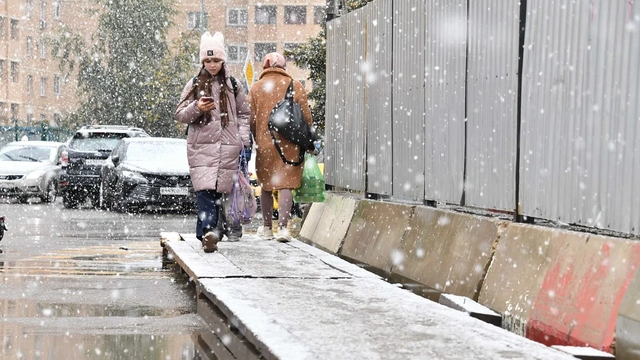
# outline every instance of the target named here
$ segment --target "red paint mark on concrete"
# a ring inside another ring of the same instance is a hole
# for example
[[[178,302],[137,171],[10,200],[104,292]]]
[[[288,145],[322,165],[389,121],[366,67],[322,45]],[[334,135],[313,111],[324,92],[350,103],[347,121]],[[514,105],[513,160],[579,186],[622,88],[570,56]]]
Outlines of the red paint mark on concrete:
[[[531,339],[549,345],[588,346],[611,352],[618,310],[627,289],[640,262],[640,245],[632,247],[630,253],[611,258],[611,245],[604,243],[599,254],[593,254],[580,260],[576,256],[581,254],[569,254],[561,252],[557,254],[545,276],[541,289],[536,298],[527,325],[526,336]],[[626,263],[621,262],[626,257]],[[573,263],[578,259],[580,263]]]

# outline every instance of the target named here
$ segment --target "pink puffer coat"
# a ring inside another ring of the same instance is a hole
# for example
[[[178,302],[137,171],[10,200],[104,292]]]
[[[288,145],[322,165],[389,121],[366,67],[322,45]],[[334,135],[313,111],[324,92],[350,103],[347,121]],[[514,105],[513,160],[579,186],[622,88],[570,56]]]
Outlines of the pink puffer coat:
[[[212,121],[206,124],[195,123],[203,114],[196,106],[196,100],[192,97],[179,104],[175,112],[176,121],[189,125],[187,144],[187,152],[190,169],[190,175],[195,191],[206,190],[216,190],[222,193],[230,193],[233,183],[233,177],[237,172],[240,153],[243,147],[250,147],[249,132],[249,120],[250,112],[245,93],[239,81],[237,81],[237,98],[233,93],[233,86],[228,77],[226,81],[229,88],[229,121],[226,127],[222,128],[220,118],[220,112],[218,107],[211,111]],[[215,80],[210,93],[216,103],[220,105],[220,84]],[[191,79],[185,86],[180,99],[184,99],[194,85]]]

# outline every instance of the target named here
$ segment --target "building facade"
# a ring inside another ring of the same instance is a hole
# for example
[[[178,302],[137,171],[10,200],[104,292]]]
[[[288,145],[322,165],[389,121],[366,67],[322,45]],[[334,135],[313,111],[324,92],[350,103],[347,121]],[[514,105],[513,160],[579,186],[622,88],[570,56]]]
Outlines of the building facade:
[[[0,0],[0,126],[35,126],[44,123],[50,126],[57,126],[61,118],[74,111],[78,106],[75,77],[64,77],[59,68],[60,59],[52,57],[51,50],[65,25],[74,32],[90,37],[97,27],[97,17],[91,9],[96,4],[90,0]],[[255,80],[259,76],[262,56],[273,51],[284,52],[284,50],[306,42],[309,37],[316,36],[321,29],[320,25],[325,15],[325,0],[274,0],[270,1],[238,0],[215,1],[209,0],[176,1],[177,16],[174,20],[175,25],[168,33],[169,41],[182,33],[192,31],[200,32],[205,29],[211,32],[220,31],[225,35],[229,67],[233,76],[244,80],[244,67],[247,54],[251,54],[255,72]],[[308,71],[295,67],[291,61],[288,68],[294,78],[303,82],[309,90],[312,85],[306,81]]]

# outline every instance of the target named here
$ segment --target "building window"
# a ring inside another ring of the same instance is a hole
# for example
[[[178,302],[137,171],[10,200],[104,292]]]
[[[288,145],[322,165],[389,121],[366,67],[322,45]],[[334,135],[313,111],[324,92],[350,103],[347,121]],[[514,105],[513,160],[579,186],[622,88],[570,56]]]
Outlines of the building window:
[[[55,1],[52,3],[53,9],[53,13],[54,19],[59,20],[60,18],[60,5],[59,1]]]
[[[61,114],[59,113],[54,113],[54,123],[51,125],[58,126],[59,126],[61,122]]]
[[[246,58],[248,53],[248,49],[247,46],[237,45],[228,45],[227,48],[227,60],[230,62],[238,62],[236,63],[244,62]]]
[[[17,120],[19,115],[19,105],[17,104],[11,104],[10,107],[10,115],[12,120]]]
[[[5,19],[4,17],[0,17],[0,39],[4,40],[5,39],[6,39],[5,23]]]
[[[277,24],[277,6],[256,6],[255,11],[255,24]]]
[[[10,62],[10,72],[11,82],[14,83],[18,82],[18,75],[19,73],[18,64],[19,63],[11,61],[13,62]]]
[[[45,77],[41,77],[40,82],[40,96],[45,96],[46,94],[46,88],[47,78]]]
[[[248,22],[248,9],[227,9],[227,25],[232,26],[247,26]]]
[[[40,119],[41,123],[46,123],[47,119],[46,115],[45,114],[41,114]]]
[[[190,30],[199,29],[201,24],[201,12],[188,12],[187,15],[187,29]],[[207,26],[207,22],[208,15],[206,12],[204,15],[204,27],[206,30]]]
[[[27,124],[25,125],[30,126],[31,126],[33,122],[33,113],[28,113],[27,116]]]
[[[33,90],[33,77],[32,75],[28,75],[27,77],[26,86],[26,91],[27,95],[31,95]]]
[[[33,51],[32,46],[33,48],[33,42],[31,37],[27,37],[26,50],[27,55],[30,57],[33,55]]]
[[[31,17],[32,10],[33,6],[32,4],[32,0],[25,0],[25,7],[26,17],[29,18]]]
[[[54,90],[54,94],[58,96],[59,94],[60,96],[60,77],[57,75],[55,75],[54,78],[54,86],[53,84]]]
[[[0,60],[0,82],[4,82],[5,80],[5,60]]]
[[[276,52],[276,43],[256,43],[254,46],[255,62],[260,63],[264,57],[266,55],[272,52]]]
[[[45,29],[47,24],[46,21],[46,2],[43,0],[41,0],[40,5],[40,29]]]
[[[46,43],[44,39],[41,39],[40,42],[40,57],[41,59],[45,59],[46,57]]]
[[[322,24],[325,20],[326,14],[326,7],[324,6],[314,6],[314,24],[318,25]]]
[[[19,29],[18,24],[18,20],[16,19],[11,19],[10,22],[10,36],[11,40],[17,40],[19,35],[18,32]]]
[[[294,57],[291,55],[287,55],[287,52],[290,51],[295,51],[300,48],[303,44],[301,43],[286,43],[285,42],[283,51],[285,55],[287,61],[293,62],[294,61]]]
[[[306,24],[306,6],[284,6],[285,24],[295,24],[299,25]]]

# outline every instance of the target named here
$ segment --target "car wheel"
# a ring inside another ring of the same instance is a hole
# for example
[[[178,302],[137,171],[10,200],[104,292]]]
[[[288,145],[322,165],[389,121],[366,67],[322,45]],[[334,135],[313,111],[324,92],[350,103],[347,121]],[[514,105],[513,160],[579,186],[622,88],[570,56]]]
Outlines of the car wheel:
[[[55,183],[53,181],[49,181],[51,182],[47,183],[45,192],[41,197],[42,202],[51,203],[55,201],[57,195],[57,191]]]
[[[75,197],[68,193],[63,195],[63,206],[66,208],[77,208],[79,204],[79,201]]]
[[[113,196],[113,208],[117,211],[121,213],[128,213],[130,210],[130,206],[126,204],[124,199],[122,195],[118,195],[114,193]]]
[[[90,196],[91,205],[96,209],[99,209],[100,207],[100,197],[99,193],[97,193]]]
[[[28,203],[29,197],[25,196],[18,196],[17,199],[18,203],[23,204],[24,204]]]

